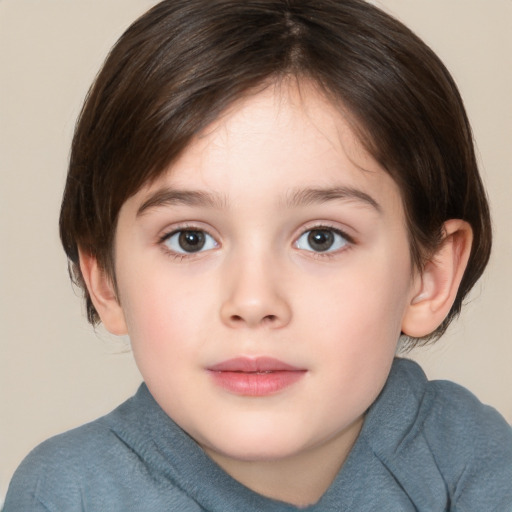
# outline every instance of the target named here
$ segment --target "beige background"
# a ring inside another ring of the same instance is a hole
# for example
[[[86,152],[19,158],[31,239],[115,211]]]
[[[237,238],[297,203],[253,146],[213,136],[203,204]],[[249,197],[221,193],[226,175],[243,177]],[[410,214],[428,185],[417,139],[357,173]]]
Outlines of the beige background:
[[[98,417],[132,394],[140,381],[126,340],[114,340],[100,329],[96,334],[84,320],[80,300],[73,292],[68,281],[65,258],[58,242],[57,221],[72,129],[86,90],[111,45],[134,18],[156,2],[148,0],[0,0],[0,405],[0,499],[4,495],[12,472],[30,448],[49,436]],[[431,377],[452,379],[466,385],[484,401],[493,405],[512,423],[512,293],[512,235],[512,150],[512,0],[384,0],[376,2],[408,24],[434,48],[452,71],[466,101],[493,210],[495,227],[495,250],[488,271],[462,317],[439,344],[415,354]]]

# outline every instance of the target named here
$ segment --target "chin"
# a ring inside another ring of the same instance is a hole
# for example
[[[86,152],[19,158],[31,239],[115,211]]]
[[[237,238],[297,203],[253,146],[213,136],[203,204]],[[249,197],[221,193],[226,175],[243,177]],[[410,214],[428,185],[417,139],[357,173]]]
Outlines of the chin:
[[[247,462],[283,460],[296,455],[307,449],[306,445],[290,438],[290,436],[278,436],[267,433],[260,433],[259,435],[253,436],[245,436],[242,438],[238,435],[225,435],[221,439],[202,444],[203,448],[210,454],[215,453],[228,458],[235,460]]]

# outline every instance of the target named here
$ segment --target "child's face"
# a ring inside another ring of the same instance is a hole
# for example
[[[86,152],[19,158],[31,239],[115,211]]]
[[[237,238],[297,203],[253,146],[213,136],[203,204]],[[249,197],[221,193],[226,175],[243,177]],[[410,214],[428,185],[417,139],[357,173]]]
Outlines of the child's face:
[[[159,406],[212,455],[234,460],[283,459],[326,445],[349,447],[359,432],[362,416],[384,386],[393,358],[404,315],[414,295],[415,283],[401,198],[396,184],[361,147],[337,109],[306,84],[299,93],[295,87],[270,88],[237,104],[189,147],[170,171],[126,201],[121,209],[115,243],[115,267],[121,307],[138,366]]]

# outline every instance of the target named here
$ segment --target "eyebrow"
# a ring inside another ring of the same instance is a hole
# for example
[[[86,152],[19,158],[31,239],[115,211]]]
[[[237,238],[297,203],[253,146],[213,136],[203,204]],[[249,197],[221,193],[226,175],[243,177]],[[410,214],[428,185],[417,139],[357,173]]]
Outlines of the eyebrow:
[[[328,202],[336,200],[348,200],[360,202],[364,205],[370,206],[380,214],[382,213],[382,208],[378,202],[367,193],[352,187],[339,186],[341,187],[317,188],[313,188],[297,189],[288,194],[286,200],[286,205],[290,208]]]
[[[137,212],[137,216],[143,215],[148,209],[165,206],[179,205],[206,207],[217,209],[222,209],[227,203],[226,199],[220,195],[201,191],[181,190],[169,188],[165,188],[157,191],[148,198],[139,208]]]
[[[338,200],[350,200],[360,202],[375,209],[378,213],[382,213],[382,209],[378,202],[368,194],[358,189],[350,187],[342,186],[338,187],[293,189],[287,194],[284,203],[287,208],[294,208]],[[169,188],[164,188],[157,191],[153,194],[138,208],[137,217],[142,215],[149,209],[166,206],[180,205],[211,208],[216,209],[222,209],[226,207],[227,201],[225,197],[218,194],[203,191],[185,190],[181,190]]]

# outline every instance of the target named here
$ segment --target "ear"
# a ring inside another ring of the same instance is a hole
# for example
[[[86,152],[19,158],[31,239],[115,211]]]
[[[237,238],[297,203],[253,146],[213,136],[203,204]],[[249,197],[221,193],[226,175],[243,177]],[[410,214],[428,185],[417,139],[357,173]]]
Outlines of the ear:
[[[127,334],[126,324],[122,308],[118,300],[114,285],[111,278],[107,274],[99,265],[97,259],[93,256],[79,249],[80,268],[91,299],[96,310],[107,330],[113,334],[118,335],[122,335]]]
[[[426,264],[421,274],[417,276],[413,288],[412,297],[402,320],[402,332],[411,337],[419,338],[430,334],[441,324],[448,314],[455,300],[457,292],[469,259],[473,236],[471,226],[465,221],[452,219],[447,221],[444,225],[444,237],[440,247],[433,256]]]

